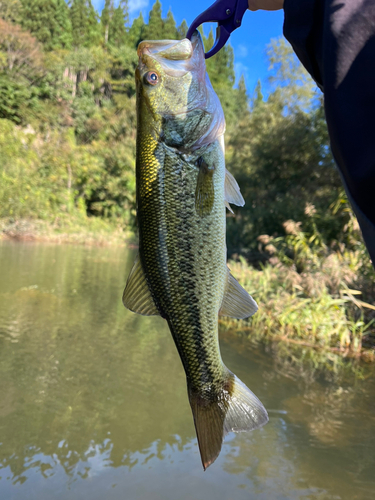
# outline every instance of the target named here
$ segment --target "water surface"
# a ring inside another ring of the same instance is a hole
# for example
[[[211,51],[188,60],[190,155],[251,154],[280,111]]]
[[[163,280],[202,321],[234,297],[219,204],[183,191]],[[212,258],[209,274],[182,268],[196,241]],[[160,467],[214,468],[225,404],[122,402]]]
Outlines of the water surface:
[[[0,242],[0,500],[121,500],[225,500],[229,499],[290,500],[304,499],[333,500],[373,500],[375,496],[375,379],[346,382],[308,381],[283,371],[266,352],[248,347],[248,342],[222,331],[221,344],[224,361],[258,396],[270,412],[270,424],[257,431],[228,436],[218,459],[205,473],[202,469],[186,389],[184,373],[166,323],[159,317],[144,318],[127,311],[121,304],[122,291],[135,254],[129,249],[26,243]]]

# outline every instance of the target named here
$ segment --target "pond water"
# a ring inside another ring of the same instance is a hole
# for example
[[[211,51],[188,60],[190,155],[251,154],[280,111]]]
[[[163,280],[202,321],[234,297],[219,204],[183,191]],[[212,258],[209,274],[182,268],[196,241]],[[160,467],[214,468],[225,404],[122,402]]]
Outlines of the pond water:
[[[347,383],[307,380],[284,371],[261,349],[250,348],[249,342],[228,332],[222,332],[221,343],[224,361],[258,396],[269,411],[270,424],[253,432],[227,436],[220,457],[205,473],[202,468],[186,389],[184,373],[166,323],[159,317],[141,317],[126,310],[121,303],[122,291],[136,251],[127,249],[10,242],[2,241],[0,245],[0,500],[120,500],[214,500],[245,499],[274,500],[292,499],[373,500],[375,495],[375,377]]]

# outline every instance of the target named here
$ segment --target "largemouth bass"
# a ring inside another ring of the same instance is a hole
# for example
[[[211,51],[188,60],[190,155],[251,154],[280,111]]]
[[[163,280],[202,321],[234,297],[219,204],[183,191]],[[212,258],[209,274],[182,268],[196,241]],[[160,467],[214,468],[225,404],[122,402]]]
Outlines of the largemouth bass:
[[[244,201],[235,179],[225,170],[224,153],[224,139],[225,121],[221,106],[206,73],[203,45],[198,31],[190,40],[142,41],[138,48],[139,63],[136,70],[137,110],[136,190],[139,233],[139,253],[128,278],[123,297],[123,304],[133,312],[145,315],[161,315],[167,321],[186,373],[189,399],[193,415],[203,467],[207,468],[219,455],[224,437],[229,431],[244,431],[256,429],[268,421],[267,411],[259,400],[224,364],[221,358],[218,339],[218,314],[239,318],[250,317],[257,309],[256,303],[231,275],[226,264],[226,222],[225,205],[230,209],[229,203],[243,205]]]

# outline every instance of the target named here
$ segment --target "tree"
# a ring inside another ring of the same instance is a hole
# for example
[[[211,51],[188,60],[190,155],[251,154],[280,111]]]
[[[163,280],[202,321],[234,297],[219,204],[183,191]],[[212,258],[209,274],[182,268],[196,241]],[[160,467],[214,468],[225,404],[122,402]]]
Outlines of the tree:
[[[163,38],[166,39],[176,39],[178,38],[178,34],[176,26],[176,23],[171,10],[169,9],[168,14],[167,12],[167,17],[164,22],[163,31]]]
[[[235,111],[237,119],[237,123],[248,116],[249,110],[249,99],[247,93],[246,85],[244,76],[242,74],[238,83],[237,89],[235,89],[235,97],[236,109]]]
[[[164,24],[162,18],[161,4],[159,0],[156,0],[149,14],[149,20],[148,25],[146,25],[144,34],[144,38],[150,40],[160,40],[162,37],[164,29]]]
[[[184,39],[186,36],[188,30],[188,26],[185,20],[186,19],[184,19],[181,24],[177,29],[178,37],[178,39]]]
[[[145,33],[146,27],[143,16],[141,11],[138,17],[139,18],[134,19],[133,23],[129,30],[128,35],[128,42],[129,46],[137,47],[141,40],[145,39]]]
[[[30,33],[23,31],[21,27],[4,21],[0,19],[0,54],[4,56],[0,58],[0,70],[4,73],[11,75],[16,79],[27,78],[29,85],[36,78],[40,76],[43,70],[43,55],[40,44]]]
[[[127,36],[125,25],[128,21],[128,0],[121,0],[118,6],[115,10],[113,15],[111,24],[110,28],[109,41],[113,46],[119,46],[124,45],[126,40]]]
[[[44,46],[45,50],[55,50],[61,48],[70,48],[72,41],[72,29],[69,17],[69,10],[64,0],[21,0],[22,4],[21,15],[21,25],[33,34]]]
[[[101,14],[100,21],[102,33],[102,35],[104,38],[104,43],[106,44],[108,43],[109,33],[109,29],[114,10],[114,7],[113,0],[105,0],[105,4]]]
[[[327,242],[337,239],[340,232],[340,228],[337,220],[327,208],[337,199],[341,186],[339,177],[329,150],[328,132],[325,125],[322,107],[316,94],[307,92],[306,87],[301,85],[301,77],[302,69],[297,62],[293,62],[293,71],[290,71],[293,56],[292,49],[280,41],[280,45],[274,41],[269,51],[269,57],[273,62],[271,79],[275,89],[264,102],[259,83],[251,103],[251,112],[243,114],[236,128],[236,133],[231,135],[228,146],[230,154],[228,168],[236,177],[246,202],[240,213],[241,218],[231,219],[228,225],[229,239],[232,243],[232,247],[238,250],[242,247],[253,248],[257,246],[257,237],[261,234],[284,235],[283,223],[289,219],[307,224],[309,216],[305,212],[306,203],[311,203],[315,205],[324,237]],[[305,82],[309,88],[313,87],[313,83]]]
[[[284,38],[272,39],[267,48],[267,55],[269,62],[269,68],[272,73],[269,79],[272,90],[280,92],[280,99],[284,100],[286,110],[290,111],[294,108],[298,107],[299,109],[306,110],[316,103],[315,99],[317,86],[310,76],[300,63],[291,48],[290,45]]]
[[[7,118],[17,123],[23,122],[26,108],[28,108],[34,99],[36,93],[32,85],[42,77],[44,73],[43,60],[43,54],[39,42],[27,32],[24,31],[18,26],[0,19],[0,118]]]
[[[100,27],[98,20],[97,14],[92,4],[91,0],[73,0],[70,9],[70,17],[72,26],[73,44],[75,46],[91,47],[100,44],[101,36]]]
[[[0,18],[8,22],[20,23],[21,19],[21,15],[22,5],[20,0],[0,0]]]

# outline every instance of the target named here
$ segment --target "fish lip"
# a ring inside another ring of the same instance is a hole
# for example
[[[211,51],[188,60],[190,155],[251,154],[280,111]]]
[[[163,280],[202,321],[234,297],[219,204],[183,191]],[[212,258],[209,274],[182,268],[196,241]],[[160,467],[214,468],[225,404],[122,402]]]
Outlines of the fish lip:
[[[147,53],[153,57],[161,57],[170,60],[177,60],[179,61],[191,59],[194,51],[191,41],[186,38],[182,40],[144,40],[138,45],[137,52],[138,57],[142,57],[143,54]]]

